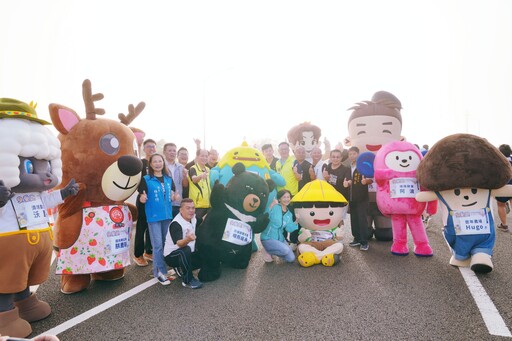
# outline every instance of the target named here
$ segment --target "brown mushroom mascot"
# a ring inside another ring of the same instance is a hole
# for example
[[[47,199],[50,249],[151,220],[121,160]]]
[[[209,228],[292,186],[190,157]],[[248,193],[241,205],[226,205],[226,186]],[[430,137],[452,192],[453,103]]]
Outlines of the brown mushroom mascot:
[[[471,134],[455,134],[444,138],[437,142],[424,157],[417,169],[417,180],[429,191],[419,192],[415,197],[420,203],[440,199],[444,226],[444,235],[452,250],[451,265],[459,267],[470,267],[475,273],[487,273],[493,270],[492,256],[495,240],[495,229],[493,217],[491,210],[491,197],[500,196],[512,196],[512,186],[506,185],[512,176],[512,170],[508,161],[497,148],[490,144],[487,140]]]
[[[80,185],[80,190],[76,196],[68,199],[58,207],[58,217],[56,221],[54,246],[58,251],[56,269],[56,273],[61,275],[61,292],[66,294],[75,293],[87,288],[92,280],[117,280],[124,276],[125,267],[130,264],[130,236],[137,209],[124,203],[138,187],[141,177],[142,163],[138,156],[137,138],[127,125],[143,110],[145,105],[142,101],[137,107],[129,105],[129,115],[119,114],[120,121],[98,118],[106,112],[102,109],[96,108],[94,102],[103,98],[103,94],[92,94],[90,80],[85,80],[82,86],[87,118],[81,119],[74,110],[58,104],[50,104],[50,115],[55,128],[60,132],[59,137],[61,143],[64,184],[73,176]]]

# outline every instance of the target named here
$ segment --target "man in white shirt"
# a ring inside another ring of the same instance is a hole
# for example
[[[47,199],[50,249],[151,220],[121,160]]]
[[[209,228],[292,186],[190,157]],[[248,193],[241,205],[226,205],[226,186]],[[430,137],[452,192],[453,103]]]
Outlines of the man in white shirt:
[[[195,250],[195,242],[196,238],[195,231],[197,221],[195,215],[195,207],[194,202],[190,199],[186,198],[182,200],[179,213],[173,220],[169,227],[166,237],[164,247],[164,258],[168,266],[173,267],[177,275],[181,277],[183,286],[194,289],[202,287],[202,283],[193,276],[193,270],[199,267],[199,257]]]
[[[188,186],[188,181],[187,172],[184,166],[178,162],[176,162],[177,152],[177,146],[173,143],[166,143],[163,148],[163,152],[166,162],[166,164],[171,175],[176,191],[179,195],[178,199],[172,202],[172,213],[174,218],[178,215],[181,201],[183,197],[183,188]]]

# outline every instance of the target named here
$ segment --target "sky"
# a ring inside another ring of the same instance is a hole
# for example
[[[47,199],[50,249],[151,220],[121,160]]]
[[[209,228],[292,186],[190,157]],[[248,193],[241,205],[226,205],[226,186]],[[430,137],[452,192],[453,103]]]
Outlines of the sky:
[[[432,145],[441,138],[456,133],[472,133],[486,138],[493,144],[512,143],[510,136],[512,92],[512,0],[473,1],[469,0],[306,1],[296,0],[223,1],[43,0],[1,0],[0,11],[3,15],[0,27],[0,96],[38,102],[38,116],[49,120],[48,103],[59,103],[74,109],[79,115],[85,116],[81,85],[84,79],[91,79],[93,93],[100,92],[106,97],[95,105],[106,110],[105,118],[116,119],[119,112],[127,113],[129,103],[146,102],[146,108],[132,125],[145,131],[147,137],[195,149],[193,138],[199,138],[207,148],[217,148],[221,154],[245,141],[251,145],[284,142],[288,129],[306,120],[322,128],[322,141],[325,137],[334,145],[348,136],[347,127],[350,107],[361,100],[369,100],[376,91],[385,90],[395,94],[402,102],[403,134],[409,142]]]

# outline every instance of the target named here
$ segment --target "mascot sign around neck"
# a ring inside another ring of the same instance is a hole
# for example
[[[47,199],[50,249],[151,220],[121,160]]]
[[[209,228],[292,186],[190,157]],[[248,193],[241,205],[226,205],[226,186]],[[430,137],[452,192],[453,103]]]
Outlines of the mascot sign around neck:
[[[221,262],[234,268],[243,269],[247,268],[251,257],[253,235],[261,232],[268,226],[269,220],[268,213],[265,213],[269,192],[274,189],[274,182],[269,179],[265,180],[259,175],[247,171],[243,163],[235,163],[233,167],[233,176],[225,186],[218,181],[214,186],[210,196],[211,207],[203,222],[197,227],[197,248],[201,259],[199,278],[201,282],[213,281],[219,278],[221,274]]]
[[[395,141],[384,145],[377,153],[374,161],[375,173],[375,180],[377,184],[377,202],[379,210],[384,214],[391,217],[392,221],[393,241],[391,252],[396,255],[404,256],[409,253],[407,238],[407,225],[408,225],[415,245],[414,254],[421,257],[428,257],[433,255],[433,251],[429,243],[421,217],[426,207],[429,214],[435,214],[437,207],[437,200],[426,203],[416,201],[415,196],[421,189],[416,178],[416,171],[422,159],[422,154],[413,144],[403,141]]]
[[[129,105],[129,115],[119,114],[120,121],[97,118],[105,113],[104,109],[96,108],[94,102],[103,98],[103,94],[92,94],[90,80],[85,80],[82,85],[86,114],[86,118],[82,120],[74,110],[58,104],[50,104],[49,108],[52,121],[55,127],[60,133],[59,137],[62,147],[63,179],[75,178],[82,186],[77,196],[59,206],[59,216],[56,222],[55,245],[59,250],[57,261],[57,273],[61,275],[61,292],[66,293],[74,293],[87,288],[91,279],[104,280],[121,279],[124,275],[124,268],[130,264],[129,249],[129,239],[134,211],[129,209],[124,203],[136,190],[140,182],[142,163],[138,156],[138,148],[136,136],[127,126],[146,106],[142,101],[138,106]]]

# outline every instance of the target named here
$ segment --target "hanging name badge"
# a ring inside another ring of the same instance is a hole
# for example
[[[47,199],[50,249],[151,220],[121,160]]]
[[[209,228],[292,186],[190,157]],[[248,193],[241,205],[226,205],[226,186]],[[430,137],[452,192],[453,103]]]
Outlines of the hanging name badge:
[[[481,210],[463,211],[453,211],[453,217],[454,227],[456,235],[467,235],[486,234],[490,234],[490,224],[487,213],[486,209],[479,209]]]
[[[234,244],[242,246],[246,245],[252,242],[252,230],[249,224],[241,221],[228,218],[225,228],[222,240]]]
[[[376,182],[372,182],[371,184],[368,184],[368,192],[372,192],[376,193],[377,191],[377,189]],[[366,179],[371,179],[369,178],[368,178]]]
[[[390,180],[390,198],[415,198],[416,194],[420,191],[419,185],[416,178],[395,178]]]
[[[108,212],[104,209],[100,210],[96,210],[96,219],[102,220],[107,223],[104,227],[104,234],[107,245],[105,249],[106,254],[120,254],[129,250],[130,230],[130,222],[128,216],[129,210],[127,206],[104,206],[104,208],[109,208]]]
[[[41,195],[36,192],[31,193],[25,193],[15,194],[11,200],[13,204],[16,215],[20,228],[25,228],[29,229],[33,226],[40,226],[45,223],[48,224],[49,220],[45,206],[41,199]]]
[[[333,240],[336,238],[335,237],[334,233],[330,230],[325,231],[315,230],[311,230],[311,241],[318,242],[320,242],[328,240]]]

